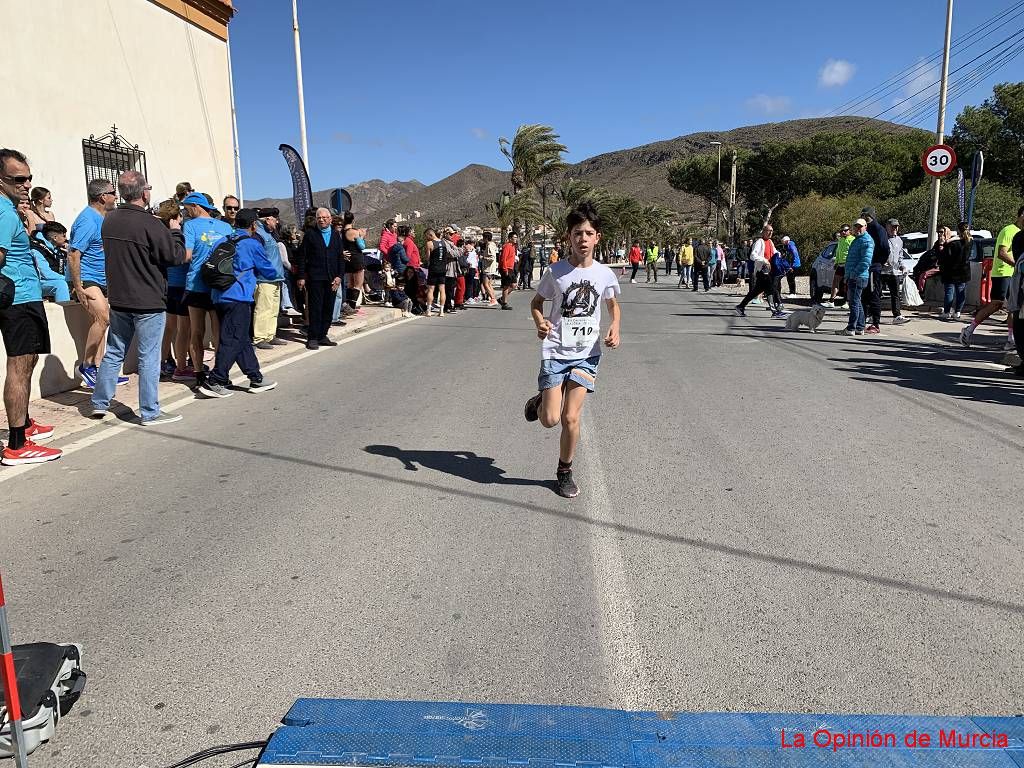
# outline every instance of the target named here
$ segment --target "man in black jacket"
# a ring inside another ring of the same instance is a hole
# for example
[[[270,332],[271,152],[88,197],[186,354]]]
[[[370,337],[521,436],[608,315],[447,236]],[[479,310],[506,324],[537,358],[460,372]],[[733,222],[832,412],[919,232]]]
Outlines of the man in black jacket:
[[[300,290],[306,289],[309,320],[306,348],[315,350],[322,346],[337,346],[336,342],[327,337],[332,318],[336,293],[341,284],[344,267],[341,236],[332,228],[332,212],[325,207],[316,210],[316,227],[307,229],[297,255],[297,285]]]
[[[693,292],[697,292],[698,288],[698,281],[702,279],[705,293],[709,292],[709,282],[708,269],[711,256],[711,248],[704,240],[700,240],[694,251],[693,274],[692,278],[693,282]]]
[[[175,422],[182,418],[180,414],[167,414],[160,410],[158,386],[160,378],[161,348],[166,318],[166,267],[184,264],[185,250],[179,220],[173,220],[165,226],[161,220],[148,212],[151,188],[142,174],[136,171],[125,171],[118,179],[119,195],[125,202],[105,216],[101,231],[106,262],[107,285],[110,314],[106,351],[101,363],[92,397],[93,416],[100,419],[106,416],[126,352],[134,337],[138,337],[139,408],[142,426],[152,426]]]
[[[863,301],[870,322],[864,333],[874,335],[880,334],[880,323],[882,299],[882,268],[889,261],[890,253],[888,234],[886,230],[877,219],[876,212],[873,207],[863,207],[862,216],[868,223],[867,233],[871,236],[874,243],[874,250],[869,273],[869,282],[863,293]]]

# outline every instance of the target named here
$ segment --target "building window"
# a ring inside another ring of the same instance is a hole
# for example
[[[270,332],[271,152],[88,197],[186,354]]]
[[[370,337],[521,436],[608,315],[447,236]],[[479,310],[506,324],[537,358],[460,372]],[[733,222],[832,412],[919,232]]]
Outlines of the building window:
[[[145,152],[139,149],[138,145],[132,145],[119,135],[114,125],[107,134],[97,139],[93,134],[82,142],[86,183],[94,179],[105,179],[116,185],[119,175],[128,170],[136,170],[146,176],[146,165]]]

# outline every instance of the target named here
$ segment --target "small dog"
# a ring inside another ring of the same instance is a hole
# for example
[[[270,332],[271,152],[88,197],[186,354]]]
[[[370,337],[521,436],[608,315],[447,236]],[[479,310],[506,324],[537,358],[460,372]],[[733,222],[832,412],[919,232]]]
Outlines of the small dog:
[[[807,326],[811,333],[816,333],[816,329],[821,325],[826,313],[826,308],[819,304],[816,304],[809,309],[793,311],[789,316],[786,325],[786,330],[795,331],[802,325]]]

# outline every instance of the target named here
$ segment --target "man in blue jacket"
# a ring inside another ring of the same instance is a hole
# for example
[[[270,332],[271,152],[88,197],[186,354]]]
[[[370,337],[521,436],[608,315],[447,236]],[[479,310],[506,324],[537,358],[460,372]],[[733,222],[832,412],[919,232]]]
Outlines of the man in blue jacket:
[[[868,222],[861,217],[854,225],[854,240],[850,245],[845,268],[845,278],[847,282],[847,299],[849,303],[849,320],[847,328],[836,331],[836,335],[847,336],[859,336],[865,333],[865,312],[862,298],[869,281],[869,275],[875,250],[874,242],[868,231]]]
[[[796,281],[796,272],[801,266],[801,261],[799,252],[796,243],[789,236],[783,237],[783,245],[787,253],[791,267],[786,276],[788,284],[788,293],[787,298],[797,298]]]
[[[198,387],[199,392],[211,398],[224,398],[232,394],[228,388],[230,371],[236,362],[249,380],[247,391],[251,393],[263,392],[276,388],[276,382],[264,381],[252,343],[250,328],[258,279],[270,280],[277,276],[277,268],[267,257],[262,241],[256,233],[257,209],[244,208],[236,214],[235,232],[227,236],[235,242],[236,249],[233,260],[235,282],[225,290],[211,289],[211,298],[220,323],[220,332],[214,369]],[[213,251],[223,241],[213,244]]]
[[[265,254],[275,269],[275,275],[270,278],[258,277],[253,320],[253,344],[260,349],[270,349],[274,346],[285,345],[286,341],[277,338],[278,320],[281,307],[282,285],[284,281],[284,268],[277,240],[273,234],[278,226],[279,209],[275,207],[258,209],[259,218],[256,224],[256,234],[263,242]]]
[[[783,278],[792,270],[789,253],[783,250],[776,252],[771,261],[771,270],[772,290],[771,294],[772,314],[773,319],[782,319],[787,317],[782,300],[781,287]]]

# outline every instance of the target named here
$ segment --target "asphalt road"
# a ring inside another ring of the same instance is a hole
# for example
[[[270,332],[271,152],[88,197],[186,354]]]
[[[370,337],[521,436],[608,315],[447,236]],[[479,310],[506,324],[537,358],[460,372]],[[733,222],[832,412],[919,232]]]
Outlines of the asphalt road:
[[[522,403],[534,391],[538,352],[523,294],[514,294],[515,313],[476,309],[442,319],[417,319],[275,371],[279,390],[188,405],[182,422],[157,430],[131,429],[4,483],[0,553],[15,641],[79,641],[90,683],[82,700],[31,762],[34,767],[163,765],[209,744],[264,738],[297,696],[395,698],[584,704],[644,709],[1012,714],[1024,700],[1024,580],[1019,470],[1024,444],[1024,387],[984,363],[991,355],[885,336],[873,339],[785,333],[759,309],[735,318],[732,297],[677,291],[665,282],[623,286],[623,346],[604,356],[596,395],[588,398],[577,471],[582,496],[566,502],[551,491],[558,435],[522,420]],[[838,328],[838,312],[822,328]]]

